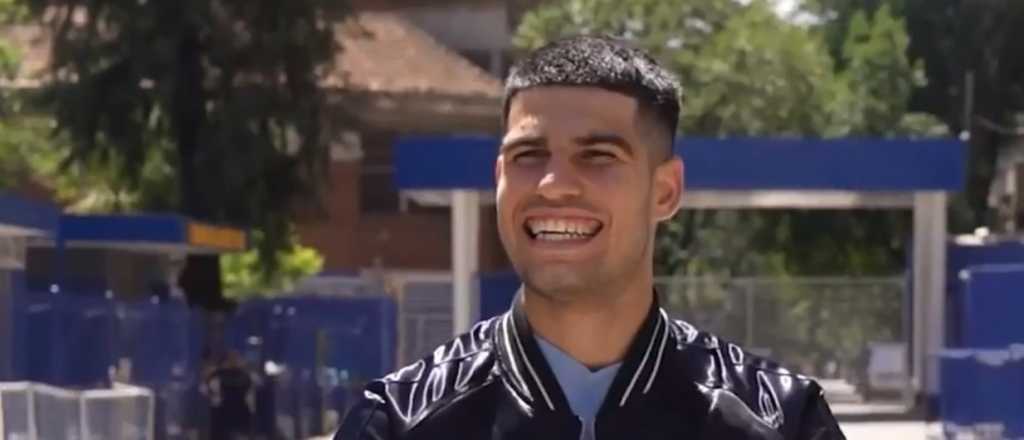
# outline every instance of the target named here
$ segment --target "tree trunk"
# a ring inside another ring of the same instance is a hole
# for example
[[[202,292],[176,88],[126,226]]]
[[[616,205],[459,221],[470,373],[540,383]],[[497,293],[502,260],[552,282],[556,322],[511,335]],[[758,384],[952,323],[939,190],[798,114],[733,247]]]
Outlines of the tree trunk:
[[[201,147],[201,134],[206,120],[204,91],[203,87],[202,48],[197,29],[193,26],[185,32],[179,47],[177,79],[175,83],[174,108],[173,118],[179,164],[180,211],[194,220],[212,220],[212,213],[202,191],[196,160]],[[223,309],[228,305],[223,296],[219,259],[217,255],[189,255],[178,282],[184,291],[190,305],[211,309]]]

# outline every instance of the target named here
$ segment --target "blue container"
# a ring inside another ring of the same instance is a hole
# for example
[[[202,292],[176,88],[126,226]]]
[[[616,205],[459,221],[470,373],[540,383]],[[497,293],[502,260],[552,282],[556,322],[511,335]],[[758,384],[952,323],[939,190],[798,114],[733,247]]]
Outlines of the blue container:
[[[986,265],[1024,264],[1024,243],[1016,241],[1008,241],[981,245],[949,244],[947,258],[947,271],[946,290],[947,294],[946,321],[946,339],[948,347],[972,347],[964,339],[966,312],[965,284],[960,277],[962,271],[969,268]],[[913,267],[909,257],[908,252],[908,267]]]
[[[997,425],[1002,427],[1004,438],[1024,438],[1024,345],[1013,349],[957,350],[947,350],[941,354],[941,395],[940,410],[942,421],[949,428],[974,429],[980,425]]]
[[[963,310],[963,341],[965,346],[982,348],[1005,347],[1015,343],[1024,343],[1024,322],[1021,322],[1021,314],[1024,309],[1024,265],[985,265],[971,267],[960,273],[964,283]]]

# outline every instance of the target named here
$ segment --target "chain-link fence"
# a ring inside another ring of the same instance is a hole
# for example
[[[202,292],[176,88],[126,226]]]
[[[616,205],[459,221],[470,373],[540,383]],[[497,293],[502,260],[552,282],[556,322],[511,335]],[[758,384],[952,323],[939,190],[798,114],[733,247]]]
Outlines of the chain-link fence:
[[[120,385],[112,389],[79,391],[30,382],[0,383],[0,438],[14,440],[91,440],[110,439],[133,440],[154,440],[154,400],[152,392],[142,388]]]
[[[656,282],[665,308],[674,316],[743,346],[754,353],[768,356],[803,373],[826,379],[842,379],[866,391],[884,388],[888,391],[901,392],[907,376],[905,346],[907,327],[905,310],[906,284],[902,278],[659,278]]]

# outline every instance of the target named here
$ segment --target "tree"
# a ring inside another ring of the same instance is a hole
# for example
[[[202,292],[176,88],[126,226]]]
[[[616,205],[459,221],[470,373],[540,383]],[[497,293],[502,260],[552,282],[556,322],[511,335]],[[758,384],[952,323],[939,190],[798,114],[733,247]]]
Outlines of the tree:
[[[72,147],[67,163],[82,163],[97,160],[115,168],[118,180],[134,191],[146,186],[151,163],[169,167],[171,184],[149,182],[162,188],[161,200],[182,213],[200,220],[251,227],[264,235],[258,250],[268,271],[275,269],[277,251],[291,247],[290,220],[293,206],[303,200],[315,200],[324,180],[327,149],[323,93],[318,80],[327,70],[336,50],[330,19],[343,12],[328,2],[313,0],[189,0],[181,2],[98,0],[82,4],[60,0],[26,0],[35,16],[47,24],[53,39],[51,78],[42,102],[55,112],[58,132],[67,136]],[[216,256],[190,256],[181,283],[192,303],[216,307],[221,299],[220,268]]]
[[[297,281],[320,272],[323,265],[323,257],[314,249],[296,244],[289,249],[279,250],[275,256],[279,270],[269,273],[263,270],[258,252],[253,250],[244,253],[221,256],[221,260],[223,267],[226,297],[239,300],[255,296],[263,296],[279,294],[290,291],[294,288]],[[251,237],[257,243],[264,238],[258,232]]]
[[[971,131],[968,182],[965,193],[954,198],[950,221],[951,230],[968,233],[976,227],[994,224],[987,202],[987,193],[995,171],[995,161],[1000,147],[1013,135],[1016,116],[1024,112],[1024,59],[1020,55],[1024,50],[1024,39],[1020,38],[1018,30],[1024,27],[1024,3],[1014,0],[943,0],[937,1],[915,0],[807,0],[806,5],[809,10],[826,18],[821,25],[836,51],[851,22],[850,18],[859,11],[871,13],[884,5],[889,7],[895,16],[904,18],[910,39],[907,55],[923,62],[922,77],[926,80],[914,89],[909,105],[912,110],[937,116],[954,133]],[[972,100],[967,99],[968,75],[973,75]],[[968,100],[972,106],[968,117]]]

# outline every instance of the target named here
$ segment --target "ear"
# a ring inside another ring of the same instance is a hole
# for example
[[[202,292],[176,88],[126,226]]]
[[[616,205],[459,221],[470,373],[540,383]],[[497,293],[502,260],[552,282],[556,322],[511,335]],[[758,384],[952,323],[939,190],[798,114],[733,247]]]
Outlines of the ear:
[[[679,156],[674,156],[654,169],[653,181],[652,216],[656,221],[661,222],[672,218],[680,208],[684,186],[684,163]]]

